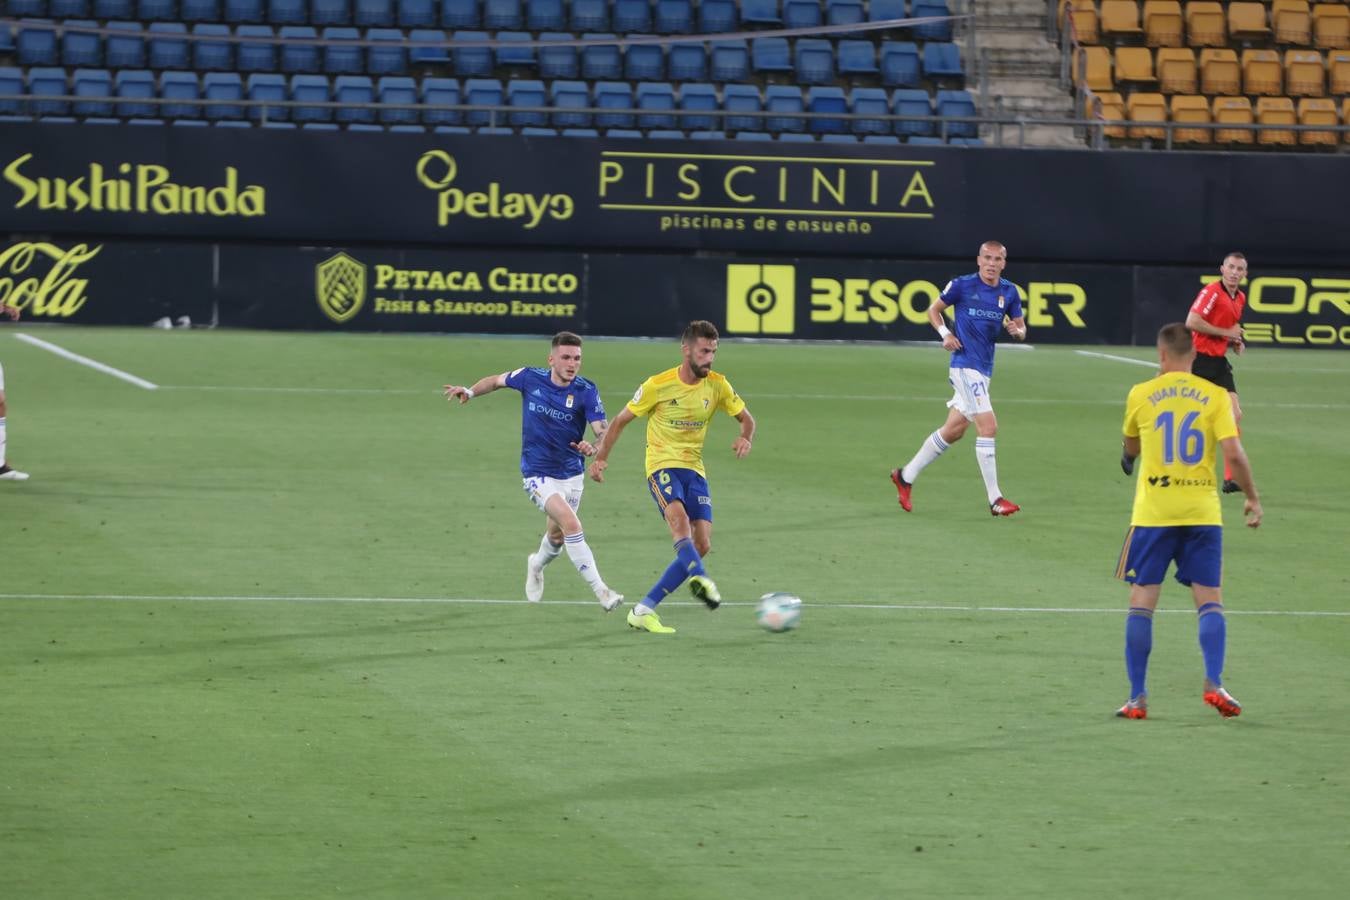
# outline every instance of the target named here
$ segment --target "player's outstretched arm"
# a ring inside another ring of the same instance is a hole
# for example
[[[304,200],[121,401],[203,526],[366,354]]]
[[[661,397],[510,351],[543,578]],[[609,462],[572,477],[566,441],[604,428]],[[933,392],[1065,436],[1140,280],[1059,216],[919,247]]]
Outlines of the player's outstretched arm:
[[[1246,517],[1246,526],[1254,528],[1259,527],[1263,516],[1263,510],[1254,481],[1251,465],[1239,438],[1233,437],[1220,442],[1225,462],[1230,469],[1234,480],[1239,484],[1245,494],[1244,513]]]
[[[506,373],[487,376],[480,379],[471,386],[444,385],[444,396],[449,400],[458,399],[461,405],[478,396],[492,392],[506,385]]]
[[[732,448],[736,458],[741,459],[748,455],[751,450],[757,422],[747,409],[742,410],[736,417],[741,426],[740,434],[733,442]]]
[[[637,417],[625,406],[619,413],[614,420],[610,421],[604,433],[589,469],[590,477],[597,482],[603,482],[608,457],[625,427]]]

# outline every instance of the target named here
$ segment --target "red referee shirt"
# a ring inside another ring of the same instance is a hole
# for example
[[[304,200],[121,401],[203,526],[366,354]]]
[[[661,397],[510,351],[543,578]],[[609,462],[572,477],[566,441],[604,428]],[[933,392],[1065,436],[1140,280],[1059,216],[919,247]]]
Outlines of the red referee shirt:
[[[1212,326],[1225,329],[1236,325],[1240,319],[1246,300],[1245,293],[1239,289],[1235,295],[1229,295],[1221,279],[1203,287],[1189,310],[1196,313]],[[1193,331],[1193,344],[1197,353],[1210,356],[1224,356],[1231,341],[1226,338]]]

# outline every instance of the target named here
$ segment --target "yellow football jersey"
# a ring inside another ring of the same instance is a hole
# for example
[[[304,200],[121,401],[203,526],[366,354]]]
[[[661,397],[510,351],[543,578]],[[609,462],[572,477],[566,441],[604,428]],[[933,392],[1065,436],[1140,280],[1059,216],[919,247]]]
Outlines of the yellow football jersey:
[[[694,385],[686,385],[679,379],[677,367],[647,378],[626,406],[634,415],[648,417],[646,437],[646,469],[648,475],[662,468],[689,468],[706,477],[702,459],[703,448],[709,422],[719,408],[734,417],[745,409],[745,404],[724,376],[714,371]]]
[[[1229,396],[1225,389],[1190,373],[1170,372],[1134,386],[1128,396],[1123,429],[1125,436],[1141,438],[1140,465],[1131,524],[1139,526],[1222,525],[1216,464],[1220,441],[1238,436]]]

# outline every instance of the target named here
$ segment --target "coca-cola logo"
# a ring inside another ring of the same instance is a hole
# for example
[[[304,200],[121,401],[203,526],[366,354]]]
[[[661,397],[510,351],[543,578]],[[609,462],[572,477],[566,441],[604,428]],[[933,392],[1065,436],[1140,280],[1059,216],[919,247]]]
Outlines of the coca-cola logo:
[[[28,315],[52,318],[67,318],[75,314],[87,301],[88,279],[73,277],[78,267],[98,255],[103,245],[91,248],[86,244],[77,244],[67,250],[46,242],[19,242],[0,251],[0,303],[24,310]]]

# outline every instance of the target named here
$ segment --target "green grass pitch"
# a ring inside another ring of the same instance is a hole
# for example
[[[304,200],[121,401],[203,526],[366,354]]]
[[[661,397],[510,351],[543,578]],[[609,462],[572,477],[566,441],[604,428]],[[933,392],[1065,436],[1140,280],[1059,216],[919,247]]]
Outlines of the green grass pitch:
[[[464,897],[468,898],[1339,897],[1350,876],[1346,459],[1350,354],[1255,349],[1237,362],[1247,445],[1268,512],[1258,532],[1240,528],[1241,498],[1225,497],[1229,685],[1246,712],[1226,722],[1199,701],[1202,673],[1189,594],[1170,583],[1155,630],[1149,721],[1113,719],[1128,690],[1122,664],[1124,588],[1112,576],[1134,489],[1117,467],[1124,394],[1151,369],[1058,346],[1001,352],[993,385],[1002,487],[1024,510],[1009,520],[989,516],[970,436],[923,474],[912,515],[899,510],[887,476],[944,417],[946,360],[935,347],[723,343],[717,362],[760,422],[751,457],[732,458],[733,421],[716,419],[706,449],[717,520],[709,568],[729,603],[713,614],[681,595],[663,611],[674,637],[638,634],[600,611],[565,558],[548,568],[544,604],[523,603],[523,558],[537,546],[543,521],[519,489],[519,399],[511,391],[450,409],[439,387],[545,360],[546,340],[18,327],[0,331],[9,405],[9,460],[33,478],[0,489],[0,897]],[[581,516],[607,582],[637,600],[670,559],[669,538],[645,490],[638,426],[616,448],[605,485],[588,484]],[[583,372],[599,383],[612,416],[644,377],[678,362],[676,342],[588,341]],[[753,600],[771,589],[797,592],[807,603],[799,632],[769,636],[754,625]],[[26,333],[161,385],[147,391],[15,339]],[[1148,361],[1149,348],[1095,348],[1093,352]]]

